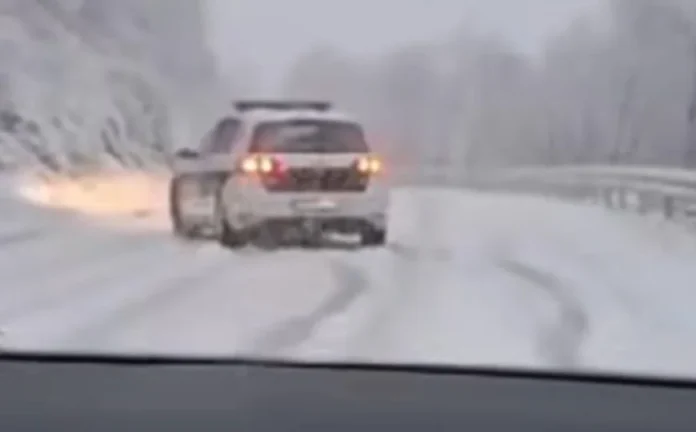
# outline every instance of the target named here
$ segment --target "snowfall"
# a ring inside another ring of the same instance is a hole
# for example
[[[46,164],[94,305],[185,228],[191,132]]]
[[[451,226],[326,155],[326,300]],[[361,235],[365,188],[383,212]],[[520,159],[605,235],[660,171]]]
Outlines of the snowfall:
[[[275,357],[300,361],[356,361],[594,369],[677,375],[696,375],[696,284],[696,237],[687,225],[610,211],[591,205],[564,202],[538,196],[487,194],[450,189],[396,188],[392,191],[388,246],[366,250],[338,244],[319,249],[226,250],[214,242],[188,242],[173,238],[166,212],[166,175],[117,174],[80,182],[54,181],[49,183],[16,174],[2,177],[0,239],[0,349],[11,350]]]

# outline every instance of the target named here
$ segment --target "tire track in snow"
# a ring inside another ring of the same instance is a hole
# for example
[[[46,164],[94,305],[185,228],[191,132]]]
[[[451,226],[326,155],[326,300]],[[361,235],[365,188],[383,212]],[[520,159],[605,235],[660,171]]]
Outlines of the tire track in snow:
[[[169,244],[158,242],[154,242],[143,248],[142,239],[131,239],[131,247],[124,247],[112,250],[110,255],[101,256],[95,261],[88,260],[76,262],[74,266],[66,267],[62,273],[40,272],[38,280],[31,280],[31,286],[35,286],[36,291],[32,290],[32,295],[0,310],[0,322],[4,323],[13,321],[22,317],[58,307],[62,304],[83,296],[89,296],[100,291],[100,286],[112,279],[116,279],[123,274],[136,274],[140,271],[146,270],[153,265],[153,258],[159,257],[166,260],[166,254],[176,252],[177,248],[171,249]],[[15,289],[24,282],[29,282],[20,280],[16,284]],[[49,287],[49,290],[40,290],[41,287]],[[125,246],[129,243],[125,242],[118,245]]]
[[[282,355],[311,339],[316,331],[325,320],[348,309],[358,298],[366,292],[369,287],[369,281],[359,268],[340,260],[334,259],[329,263],[335,276],[338,287],[335,292],[323,300],[319,306],[307,314],[287,319],[275,325],[254,339],[243,351],[250,355],[277,356]]]
[[[190,263],[190,267],[187,272],[171,272],[168,268],[161,272],[155,272],[147,279],[136,284],[140,292],[127,289],[135,294],[127,303],[114,305],[108,313],[103,315],[72,332],[69,337],[61,342],[63,346],[78,346],[82,349],[97,350],[103,349],[104,345],[103,341],[116,332],[125,324],[139,317],[157,310],[199,288],[199,283],[209,280],[224,277],[225,270],[229,270],[229,257],[218,254],[210,257],[197,257],[202,260],[197,263]]]
[[[389,262],[388,279],[385,286],[381,287],[378,293],[376,289],[370,306],[370,313],[360,325],[358,331],[354,333],[349,342],[349,346],[345,348],[345,356],[355,358],[357,362],[364,358],[385,355],[384,348],[390,344],[391,326],[401,320],[404,306],[413,302],[413,297],[425,281],[423,273],[425,264],[435,262],[440,263],[447,262],[452,259],[452,252],[444,247],[427,248],[420,245],[410,245],[399,242],[391,242],[387,246]]]
[[[264,253],[252,248],[232,252],[210,244],[192,254],[183,252],[168,258],[151,270],[139,274],[139,278],[126,285],[120,280],[114,281],[94,299],[81,300],[78,308],[91,316],[79,319],[79,325],[70,325],[74,330],[63,334],[56,346],[61,349],[68,348],[91,351],[96,350],[163,351],[170,353],[184,347],[186,352],[217,353],[224,355],[236,354],[238,350],[237,338],[243,338],[256,321],[256,314],[245,318],[245,313],[255,312],[246,308],[250,302],[262,301],[252,283],[259,278],[255,274],[272,273],[278,258],[275,254]],[[250,287],[245,292],[239,290],[243,284]],[[55,319],[57,313],[52,313],[48,318]],[[178,338],[179,331],[185,333]],[[58,315],[65,313],[57,310]]]
[[[52,303],[42,304],[40,308],[25,311],[2,324],[6,332],[6,343],[10,345],[56,349],[86,348],[80,336],[96,336],[86,341],[94,343],[88,349],[99,349],[104,347],[101,334],[95,333],[99,329],[105,329],[105,323],[116,323],[120,318],[119,314],[155,296],[160,299],[166,297],[162,291],[179,291],[199,278],[209,275],[212,268],[225,265],[226,257],[214,248],[192,249],[163,247],[160,254],[153,254],[154,249],[142,252],[128,262],[116,261],[111,269],[105,268],[91,275],[70,292],[71,296],[53,299]],[[186,267],[173,269],[169,262],[187,262]],[[149,259],[140,259],[149,253]]]
[[[0,266],[3,276],[6,280],[24,279],[37,276],[37,269],[46,274],[55,274],[75,263],[85,264],[95,262],[102,259],[111,259],[120,251],[128,251],[137,250],[136,242],[141,246],[146,246],[155,242],[164,236],[154,234],[136,235],[127,232],[121,233],[109,230],[86,230],[82,227],[68,226],[56,226],[52,233],[45,236],[39,235],[29,239],[25,242],[2,249],[3,259]]]
[[[555,323],[541,334],[538,342],[540,355],[555,366],[566,368],[574,368],[581,365],[581,351],[583,343],[589,333],[589,318],[581,303],[572,293],[569,287],[553,275],[516,260],[507,258],[499,261],[500,268],[509,273],[528,282],[547,295],[558,305],[558,317]]]
[[[396,255],[406,260],[412,261],[416,261],[420,259],[426,259],[438,261],[446,261],[452,259],[452,253],[449,249],[444,247],[426,248],[416,246],[412,246],[397,242],[387,244],[387,249],[394,253]]]
[[[26,230],[9,233],[0,234],[0,247],[6,247],[14,244],[27,242],[37,238],[41,236],[42,232],[41,230],[36,229],[34,230]]]
[[[3,277],[9,281],[16,281],[24,285],[38,288],[51,286],[63,275],[76,270],[87,269],[93,266],[100,266],[105,263],[118,261],[142,250],[148,249],[163,239],[154,236],[148,237],[124,234],[122,237],[96,238],[92,241],[80,242],[77,237],[75,242],[62,245],[46,244],[47,249],[52,247],[53,251],[44,251],[47,255],[38,257],[43,259],[29,259],[22,261],[9,257],[7,265],[8,269],[3,271]]]

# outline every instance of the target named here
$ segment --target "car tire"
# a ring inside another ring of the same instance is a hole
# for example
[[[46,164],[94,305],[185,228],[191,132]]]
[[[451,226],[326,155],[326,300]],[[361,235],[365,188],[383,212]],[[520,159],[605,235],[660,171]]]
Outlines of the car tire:
[[[180,202],[180,188],[181,178],[175,177],[170,181],[169,192],[169,211],[173,234],[177,237],[188,239],[193,239],[197,237],[198,233],[196,227],[187,225],[181,213]]]
[[[321,247],[322,243],[322,237],[321,233],[316,232],[312,232],[305,235],[301,237],[300,242],[300,247],[307,249],[317,249]]]
[[[249,236],[247,231],[243,230],[238,230],[231,226],[227,220],[222,209],[222,203],[219,197],[216,204],[217,219],[219,226],[218,240],[221,246],[231,249],[238,249],[247,245],[249,241]]]
[[[221,225],[221,230],[219,236],[219,243],[224,247],[231,249],[238,249],[243,247],[248,244],[248,237],[245,231],[237,230],[230,226],[224,219]]]
[[[371,226],[366,226],[361,232],[361,244],[364,246],[381,246],[386,244],[387,233],[386,229],[378,228]]]
[[[281,244],[278,227],[268,224],[261,223],[254,228],[252,238],[253,236],[253,243],[256,247],[267,250],[273,250],[278,248]]]

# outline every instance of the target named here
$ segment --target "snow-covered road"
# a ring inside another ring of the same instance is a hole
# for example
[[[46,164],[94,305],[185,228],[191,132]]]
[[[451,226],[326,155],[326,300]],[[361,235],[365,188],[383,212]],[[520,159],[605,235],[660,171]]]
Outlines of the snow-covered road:
[[[284,356],[306,359],[573,367],[696,374],[696,238],[687,229],[625,215],[610,214],[601,209],[530,197],[479,194],[448,190],[401,189],[394,192],[389,246],[384,249],[258,250],[228,251],[213,243],[187,243],[171,238],[161,207],[154,200],[148,212],[119,212],[81,196],[81,204],[70,210],[50,208],[37,191],[23,188],[24,198],[16,198],[17,184],[4,185],[1,192],[0,257],[0,344],[10,349]]]

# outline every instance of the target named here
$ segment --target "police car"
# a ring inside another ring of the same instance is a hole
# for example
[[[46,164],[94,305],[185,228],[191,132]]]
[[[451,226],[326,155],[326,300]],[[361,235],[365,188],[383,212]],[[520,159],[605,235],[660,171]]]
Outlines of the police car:
[[[328,232],[357,233],[363,246],[379,246],[385,243],[387,232],[388,187],[382,160],[372,152],[361,123],[349,116],[334,109],[330,103],[309,101],[238,101],[230,113],[222,116],[202,140],[198,149],[185,149],[178,151],[170,187],[169,205],[173,228],[176,235],[190,238],[211,235],[226,247],[237,248],[252,242],[264,242],[276,245],[286,240],[298,240],[302,243],[315,244]]]

